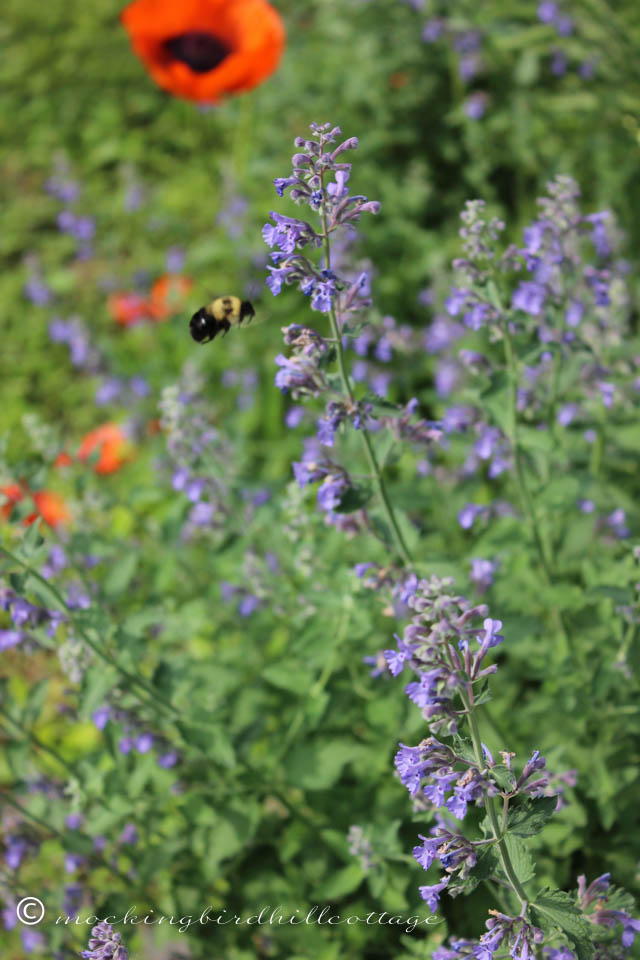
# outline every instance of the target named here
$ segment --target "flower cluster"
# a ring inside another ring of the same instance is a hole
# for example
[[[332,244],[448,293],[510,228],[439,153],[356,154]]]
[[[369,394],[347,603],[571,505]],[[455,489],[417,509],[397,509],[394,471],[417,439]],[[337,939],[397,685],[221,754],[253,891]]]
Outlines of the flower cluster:
[[[483,201],[469,201],[461,217],[464,224],[461,232],[465,257],[454,262],[463,284],[453,289],[446,303],[448,313],[453,317],[462,316],[465,325],[474,330],[503,325],[506,308],[499,300],[491,283],[499,274],[524,270],[529,276],[517,284],[511,296],[511,309],[534,319],[540,341],[572,343],[584,318],[591,312],[600,325],[606,325],[609,307],[620,295],[620,271],[623,266],[611,262],[614,238],[608,226],[612,224],[613,217],[607,210],[583,216],[578,204],[579,190],[572,178],[560,176],[548,184],[549,195],[538,200],[541,216],[524,229],[522,247],[509,246],[501,256],[497,256],[496,245],[505,223],[497,219],[485,220]],[[583,260],[584,240],[589,239],[598,262],[594,265]],[[517,327],[525,321],[518,318]]]
[[[320,215],[322,223],[321,231],[317,232],[309,222],[271,212],[272,222],[263,227],[263,237],[268,246],[277,249],[270,255],[274,266],[268,266],[270,274],[266,282],[274,295],[280,294],[283,284],[296,284],[303,293],[311,298],[311,308],[327,314],[340,299],[339,309],[344,312],[358,308],[360,299],[367,299],[368,294],[366,278],[361,277],[349,284],[339,278],[327,263],[323,266],[313,262],[306,256],[297,252],[307,247],[318,248],[328,243],[330,235],[335,231],[356,224],[363,212],[377,213],[381,207],[377,201],[370,201],[362,195],[350,196],[348,183],[352,165],[339,159],[344,152],[358,148],[357,137],[350,138],[332,147],[340,134],[340,129],[327,124],[311,124],[312,139],[296,138],[294,144],[298,151],[292,158],[293,172],[288,178],[278,178],[274,181],[279,197],[288,189],[292,200],[299,204],[305,203]]]
[[[497,670],[496,664],[485,665],[485,659],[490,650],[502,642],[501,621],[489,618],[485,604],[471,604],[467,599],[452,592],[453,580],[433,577],[427,581],[414,578],[407,585],[407,604],[415,613],[402,638],[397,637],[397,648],[384,650],[384,655],[391,675],[398,676],[408,665],[418,677],[406,685],[405,691],[410,700],[418,706],[432,734],[415,747],[401,744],[394,760],[400,780],[422,808],[426,805],[439,812],[429,836],[419,836],[424,845],[413,848],[414,856],[426,871],[437,858],[447,875],[437,885],[420,887],[420,894],[434,911],[440,894],[446,887],[452,895],[460,891],[487,840],[470,841],[451,823],[465,818],[469,804],[482,807],[499,794],[506,806],[517,797],[542,797],[550,781],[544,771],[545,761],[536,750],[519,775],[513,769],[513,754],[502,751],[499,763],[484,744],[481,755],[474,753],[458,735],[461,719],[471,716],[483,681]],[[438,739],[442,734],[456,738],[451,746]]]
[[[208,407],[197,393],[197,385],[194,380],[189,391],[183,391],[176,385],[164,388],[160,403],[161,425],[166,434],[168,452],[171,464],[173,489],[183,494],[191,506],[183,531],[183,536],[188,539],[205,529],[213,530],[221,528],[228,513],[229,489],[229,467],[232,462],[228,442],[211,423]]]
[[[36,606],[9,587],[0,587],[0,608],[8,613],[13,626],[8,629],[0,629],[0,650],[6,650],[21,643],[28,642],[31,646],[37,642],[32,630],[43,627],[48,637],[54,637],[58,629],[66,619],[65,615],[57,610],[51,610]]]
[[[92,928],[87,950],[82,950],[81,957],[85,960],[128,960],[129,952],[122,943],[120,933],[114,931],[112,925],[105,922],[101,922]]]
[[[492,482],[514,470],[519,423],[535,429],[539,436],[567,430],[580,431],[583,445],[595,444],[605,410],[622,416],[633,408],[640,383],[637,359],[623,350],[630,299],[625,263],[614,258],[617,239],[614,217],[606,211],[586,215],[580,210],[578,186],[568,177],[557,177],[538,201],[540,213],[523,231],[522,245],[500,245],[504,222],[487,216],[482,201],[468,202],[462,216],[463,257],[454,262],[459,281],[446,300],[447,317],[437,315],[427,332],[425,347],[439,357],[434,378],[436,393],[444,399],[454,390],[472,401],[445,407],[439,418],[446,437],[438,473],[458,482],[479,474]],[[630,534],[624,511],[615,501],[598,504],[597,526],[608,537],[624,538]],[[470,529],[475,521],[514,511],[498,500],[494,504],[469,503],[458,511],[462,528]],[[487,389],[505,375],[515,389],[513,397],[505,390],[505,413],[483,400]],[[576,505],[584,512],[596,512],[596,502],[583,496]],[[481,339],[481,350],[462,347],[458,342],[465,330],[476,348]]]
[[[92,241],[94,237],[96,228],[95,218],[79,212],[74,206],[80,195],[80,187],[77,181],[72,178],[69,166],[64,157],[58,156],[54,164],[54,173],[46,180],[45,188],[48,194],[62,204],[62,209],[57,213],[56,224],[59,230],[76,241],[76,259],[81,260],[89,260],[93,255],[93,248]]]
[[[310,483],[320,481],[317,491],[317,499],[318,505],[324,512],[332,512],[339,508],[343,498],[353,485],[346,470],[330,459],[323,449],[322,444],[314,438],[306,438],[305,447],[301,461],[293,463],[294,476],[301,488]]]
[[[416,612],[402,639],[397,638],[398,646],[385,652],[390,671],[395,676],[399,675],[407,664],[417,671],[419,679],[407,685],[406,694],[421,708],[433,734],[442,731],[452,735],[458,728],[458,719],[467,709],[460,697],[472,704],[475,682],[496,671],[495,664],[484,668],[483,661],[489,650],[502,642],[501,621],[488,618],[485,604],[473,605],[463,597],[450,592],[454,582],[449,578],[433,578],[417,582],[413,595],[407,599],[408,606]],[[476,622],[480,616],[484,618],[481,629]],[[421,765],[424,757],[416,760]],[[474,651],[474,642],[479,645]]]
[[[92,715],[92,720],[96,728],[101,731],[105,729],[108,723],[116,723],[122,726],[122,734],[118,741],[118,749],[121,754],[126,755],[131,753],[146,754],[152,750],[156,752],[158,765],[166,769],[170,769],[178,763],[180,758],[178,753],[162,736],[151,731],[147,724],[135,717],[131,710],[125,710],[120,707],[106,704],[97,708]]]

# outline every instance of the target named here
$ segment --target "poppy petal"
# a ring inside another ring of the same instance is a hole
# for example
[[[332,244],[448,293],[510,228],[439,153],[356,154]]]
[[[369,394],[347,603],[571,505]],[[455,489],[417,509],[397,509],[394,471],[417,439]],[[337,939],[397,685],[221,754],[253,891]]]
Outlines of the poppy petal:
[[[285,44],[285,31],[280,16],[266,0],[180,0],[135,0],[121,13],[121,20],[129,34],[132,46],[157,84],[174,95],[201,102],[217,102],[223,95],[248,90],[256,86],[276,69]]]

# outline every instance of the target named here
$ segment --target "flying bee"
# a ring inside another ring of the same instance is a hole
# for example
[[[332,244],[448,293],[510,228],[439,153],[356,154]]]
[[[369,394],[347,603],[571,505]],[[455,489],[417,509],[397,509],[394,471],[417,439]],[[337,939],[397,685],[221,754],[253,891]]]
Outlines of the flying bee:
[[[255,311],[252,304],[235,296],[223,296],[217,297],[194,313],[190,321],[190,332],[193,339],[200,343],[207,343],[214,339],[216,335],[222,332],[223,336],[235,325],[240,326],[245,319],[255,316]]]

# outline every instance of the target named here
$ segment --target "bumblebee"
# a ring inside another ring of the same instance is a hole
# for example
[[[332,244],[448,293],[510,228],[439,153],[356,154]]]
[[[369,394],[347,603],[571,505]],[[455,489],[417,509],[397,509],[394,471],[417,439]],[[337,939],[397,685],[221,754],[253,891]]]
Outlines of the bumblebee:
[[[217,297],[194,313],[190,321],[190,332],[193,339],[200,343],[206,343],[212,341],[221,331],[224,335],[235,325],[240,326],[245,319],[255,316],[255,311],[252,304],[235,296]]]

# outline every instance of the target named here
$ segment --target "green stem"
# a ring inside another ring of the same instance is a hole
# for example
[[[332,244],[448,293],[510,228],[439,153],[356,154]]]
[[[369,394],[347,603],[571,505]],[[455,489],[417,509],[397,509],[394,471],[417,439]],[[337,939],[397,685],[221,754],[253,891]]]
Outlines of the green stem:
[[[398,524],[392,504],[389,498],[383,474],[377,459],[369,433],[364,423],[358,431],[361,437],[366,456],[386,518],[392,533],[398,553],[401,557],[405,566],[410,567],[413,563],[411,555]],[[339,371],[343,389],[351,404],[355,405],[355,397],[349,379],[347,371],[340,327],[333,303],[329,312],[333,340],[334,338],[337,354]],[[322,211],[323,247],[326,270],[330,269],[331,255],[326,210],[323,203]]]
[[[538,526],[534,504],[528,485],[522,459],[522,453],[519,442],[517,418],[517,371],[511,338],[508,328],[508,321],[503,326],[505,358],[509,383],[509,439],[513,450],[517,483],[521,502],[530,525],[545,578],[549,585],[552,581],[551,565]]]
[[[517,386],[518,378],[516,361],[507,319],[503,326],[505,358],[509,383],[509,439],[513,450],[517,483],[521,504],[530,526],[538,554],[542,575],[547,586],[551,586],[553,582],[552,563],[542,538],[538,524],[534,502],[527,481],[518,434],[517,407]],[[554,605],[551,610],[552,618],[559,633],[562,637],[567,651],[572,651],[572,644],[570,636],[558,607]]]
[[[502,867],[509,882],[520,900],[522,913],[526,909],[529,899],[514,870],[505,841],[503,831],[500,824],[500,817],[495,797],[486,797],[486,804],[487,813]],[[481,771],[485,766],[477,718],[470,698],[462,695],[468,718],[471,737],[478,767]]]

